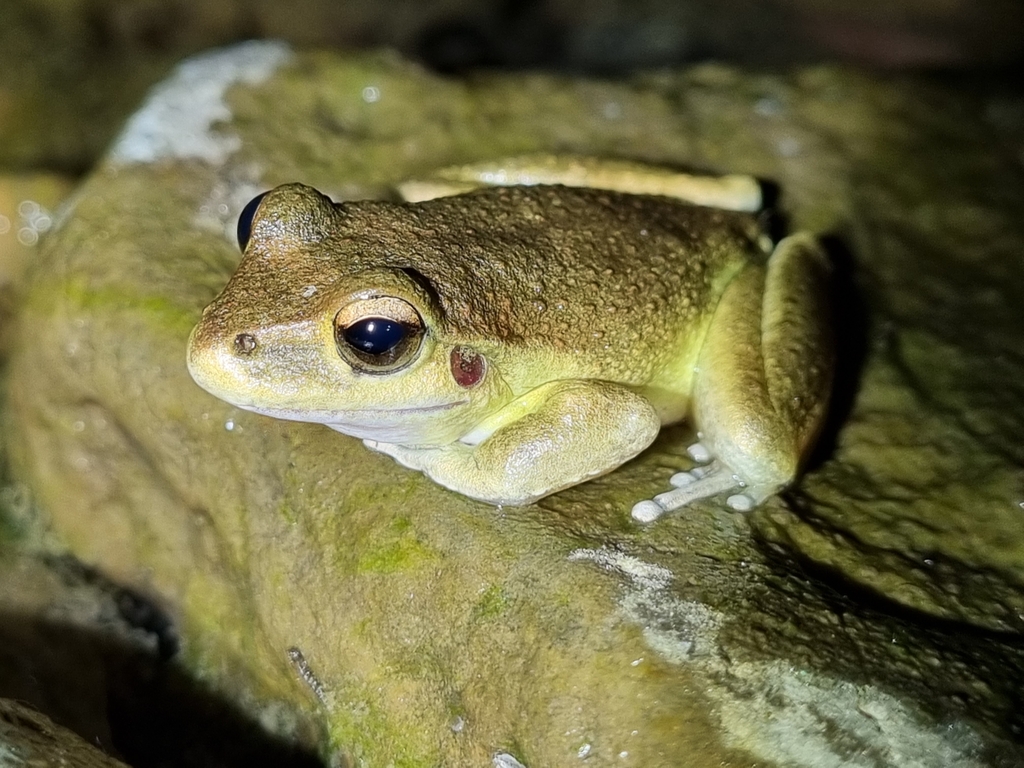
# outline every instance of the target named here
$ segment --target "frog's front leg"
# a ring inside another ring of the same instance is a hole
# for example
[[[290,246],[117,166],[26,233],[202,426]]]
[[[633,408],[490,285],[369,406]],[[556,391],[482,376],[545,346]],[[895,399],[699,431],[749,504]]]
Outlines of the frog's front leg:
[[[421,448],[366,441],[366,445],[389,455],[404,465],[422,471],[439,484],[468,496],[494,504],[523,505],[588,479],[607,473],[643,450],[654,440],[660,428],[659,416],[647,400],[627,388],[607,382],[584,380],[551,381],[516,399],[478,425],[455,444],[429,448]]]
[[[661,514],[697,499],[735,491],[727,500],[734,509],[747,509],[791,483],[818,433],[825,413],[831,384],[834,352],[828,307],[829,263],[817,242],[811,235],[799,234],[781,240],[765,266],[748,266],[728,285],[716,309],[699,358],[694,391],[694,414],[701,441],[691,455],[711,462],[672,479],[677,488],[635,505],[632,516],[641,521],[651,521]]]

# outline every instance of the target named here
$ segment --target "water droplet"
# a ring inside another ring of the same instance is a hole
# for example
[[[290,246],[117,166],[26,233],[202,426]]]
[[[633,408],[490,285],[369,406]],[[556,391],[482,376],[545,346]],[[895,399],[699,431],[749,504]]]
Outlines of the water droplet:
[[[801,147],[799,141],[793,137],[786,137],[779,141],[778,146],[778,150],[780,155],[788,158],[797,156],[800,152]]]
[[[779,114],[782,110],[782,104],[776,97],[763,97],[754,104],[754,110],[758,115],[765,116],[773,116]]]
[[[38,203],[32,200],[24,200],[19,203],[17,210],[20,216],[27,219],[32,218],[40,212],[40,207]]]
[[[364,102],[370,104],[378,102],[381,97],[381,90],[375,86],[365,86],[361,92],[361,97]]]
[[[235,427],[235,423],[233,420],[230,420],[226,421],[224,426],[227,431],[233,431]]]

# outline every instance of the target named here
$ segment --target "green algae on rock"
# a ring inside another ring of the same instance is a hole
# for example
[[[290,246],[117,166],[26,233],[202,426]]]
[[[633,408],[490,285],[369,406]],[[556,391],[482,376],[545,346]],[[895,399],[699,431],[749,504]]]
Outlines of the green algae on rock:
[[[1020,173],[991,156],[973,95],[820,68],[783,78],[708,67],[614,83],[524,75],[443,81],[391,56],[286,55],[279,46],[253,45],[190,62],[191,75],[166,82],[140,114],[159,115],[211,66],[218,87],[184,142],[171,123],[139,119],[77,195],[75,209],[42,250],[20,312],[9,376],[5,432],[16,471],[70,550],[114,579],[160,596],[181,623],[185,658],[199,676],[317,716],[342,764],[479,766],[515,760],[529,767],[571,765],[721,765],[1011,765],[1023,755],[1006,737],[1022,720],[1013,703],[1024,663],[1014,644],[917,626],[891,614],[895,606],[983,627],[1018,630],[1024,562],[1016,555],[1022,532],[1008,511],[1018,448],[1008,442],[1024,413],[1010,409],[1021,352],[1008,297],[1021,287],[1020,265],[1005,255],[1020,244]],[[870,320],[861,368],[850,366],[840,387],[835,448],[787,500],[774,500],[748,518],[709,503],[643,528],[630,522],[630,505],[659,486],[667,467],[685,464],[686,428],[667,429],[652,449],[623,469],[528,507],[498,510],[455,495],[324,427],[268,420],[214,400],[192,384],[183,365],[187,332],[238,262],[232,220],[255,192],[297,179],[344,198],[386,194],[391,185],[443,165],[552,150],[643,159],[711,171],[751,173],[778,183],[792,227],[837,236],[852,254]],[[873,608],[860,605],[793,570],[792,553],[880,596]],[[973,159],[944,163],[907,142],[933,148]],[[963,359],[976,364],[967,378],[955,372]],[[132,151],[152,130],[150,152]]]

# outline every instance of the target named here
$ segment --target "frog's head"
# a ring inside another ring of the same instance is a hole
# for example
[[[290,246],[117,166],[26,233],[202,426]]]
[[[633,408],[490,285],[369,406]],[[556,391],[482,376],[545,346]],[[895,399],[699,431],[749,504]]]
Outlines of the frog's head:
[[[382,263],[379,253],[370,258],[354,251],[344,227],[345,210],[311,188],[292,183],[254,199],[239,218],[238,234],[244,257],[224,290],[205,310],[189,339],[187,358],[190,374],[203,389],[236,406],[278,418],[323,423],[353,436],[404,444],[446,444],[459,438],[477,420],[473,413],[502,396],[504,386],[476,348],[446,331],[442,311],[429,282],[415,270]]]

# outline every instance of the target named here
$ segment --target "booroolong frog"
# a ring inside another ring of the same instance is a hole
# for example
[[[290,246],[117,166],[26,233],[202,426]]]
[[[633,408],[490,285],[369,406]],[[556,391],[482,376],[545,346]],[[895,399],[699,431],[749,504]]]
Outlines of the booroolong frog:
[[[643,166],[566,158],[460,168],[439,176],[439,186],[407,185],[406,195],[420,202],[335,202],[300,183],[281,186],[255,199],[240,216],[238,234],[244,256],[224,290],[205,310],[188,343],[187,366],[199,385],[230,404],[278,418],[321,423],[355,438],[454,491],[494,504],[521,505],[611,471],[649,446],[663,426],[689,417],[700,435],[690,454],[701,466],[672,478],[673,489],[634,506],[633,517],[646,521],[698,498],[722,495],[733,509],[747,509],[792,482],[821,425],[830,387],[833,355],[828,304],[829,264],[813,236],[798,233],[770,246],[753,211],[761,200],[753,179],[692,177]]]

